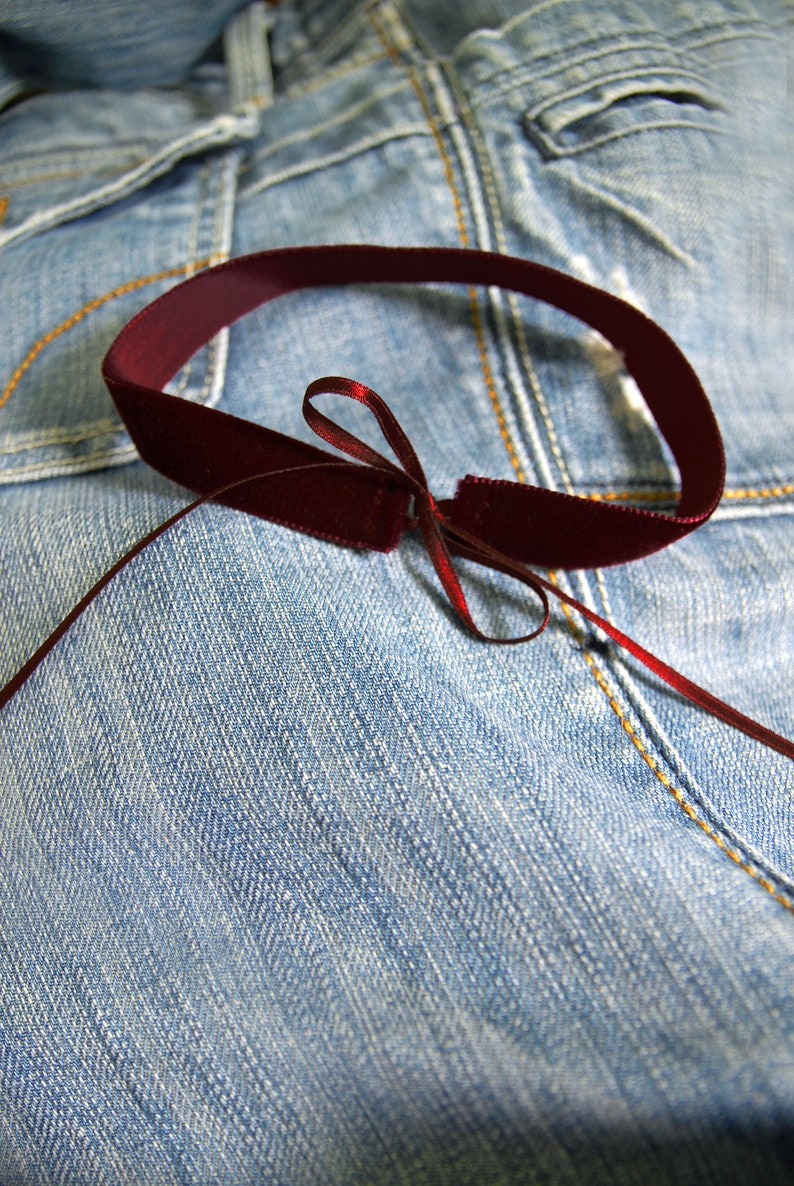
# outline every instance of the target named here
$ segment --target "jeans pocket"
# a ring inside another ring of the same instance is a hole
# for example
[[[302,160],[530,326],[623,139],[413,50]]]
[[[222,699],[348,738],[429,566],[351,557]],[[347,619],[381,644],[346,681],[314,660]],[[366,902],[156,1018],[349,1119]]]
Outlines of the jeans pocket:
[[[104,352],[125,322],[143,305],[178,280],[225,257],[228,252],[237,161],[235,149],[175,165],[166,175],[125,199],[109,201],[81,217],[71,217],[6,249],[0,283],[4,304],[16,313],[4,323],[0,396],[0,485],[132,462],[138,456],[118,418],[101,379],[100,365]],[[224,369],[226,331],[196,355],[175,380],[176,389],[186,398],[212,403],[219,395]]]
[[[254,136],[269,98],[268,17],[262,5],[251,5],[230,22],[223,37],[226,62],[200,66],[179,89],[43,93],[13,107],[3,115],[0,148],[0,296],[15,315],[4,322],[0,379],[0,484],[90,470],[134,460],[137,455],[116,414],[100,376],[100,359],[122,325],[142,306],[176,281],[225,258],[230,248],[240,144]],[[171,388],[185,398],[210,403],[219,397],[225,369],[227,334],[224,330],[195,356],[175,379]]]
[[[594,81],[588,81],[566,93],[534,105],[525,112],[522,123],[527,136],[546,158],[558,158],[584,153],[631,135],[670,129],[679,132],[689,129],[712,133],[719,132],[719,113],[724,105],[718,95],[693,71],[648,68],[641,72],[622,72],[618,70]]]

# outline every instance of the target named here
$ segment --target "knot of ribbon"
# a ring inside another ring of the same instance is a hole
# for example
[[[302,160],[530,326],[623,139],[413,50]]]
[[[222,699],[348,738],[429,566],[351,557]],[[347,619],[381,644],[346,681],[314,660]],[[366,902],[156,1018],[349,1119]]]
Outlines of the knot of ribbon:
[[[406,526],[420,529],[425,546],[444,590],[456,614],[471,633],[485,641],[510,645],[529,641],[541,633],[549,622],[550,608],[544,582],[533,573],[461,527],[457,527],[444,513],[430,491],[425,472],[413,446],[389,407],[375,391],[363,384],[346,378],[334,376],[315,380],[306,389],[303,404],[303,416],[314,432],[328,443],[406,487],[412,493],[412,505]],[[485,635],[474,621],[452,559],[454,555],[497,569],[527,585],[539,597],[543,610],[542,622],[533,631],[517,637],[504,638]],[[326,392],[357,400],[372,412],[387,442],[400,462],[398,466],[364,442],[325,416],[312,403],[315,397]]]
[[[279,249],[236,259],[184,281],[142,310],[119,334],[103,362],[103,377],[141,457],[168,477],[199,493],[199,497],[140,540],[101,577],[0,692],[2,709],[107,583],[149,544],[202,504],[213,500],[333,542],[387,552],[396,546],[406,528],[418,527],[442,585],[457,616],[472,633],[488,642],[512,644],[535,638],[549,623],[549,594],[574,609],[691,702],[792,760],[794,743],[742,713],[681,674],[571,595],[526,566],[576,568],[625,563],[669,545],[703,524],[720,501],[724,479],[724,457],[719,430],[707,397],[687,360],[665,332],[639,310],[616,297],[555,270],[526,260],[466,249],[396,248],[361,245]],[[332,284],[428,281],[500,286],[552,304],[594,327],[621,353],[678,464],[681,488],[675,513],[668,514],[597,502],[525,484],[466,475],[452,499],[436,501],[414,448],[386,403],[370,388],[347,378],[331,377],[311,382],[304,395],[304,417],[318,436],[354,459],[349,461],[256,424],[166,393],[162,388],[207,339],[266,301],[296,289]],[[452,557],[473,561],[500,571],[530,587],[540,602],[543,619],[533,631],[516,638],[493,638],[482,633],[472,616]],[[357,400],[372,412],[399,466],[324,415],[312,401],[325,392]]]

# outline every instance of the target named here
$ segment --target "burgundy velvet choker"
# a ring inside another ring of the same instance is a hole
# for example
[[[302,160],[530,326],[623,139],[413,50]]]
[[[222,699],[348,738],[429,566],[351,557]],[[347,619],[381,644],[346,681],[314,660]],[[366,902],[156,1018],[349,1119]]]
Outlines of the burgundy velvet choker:
[[[707,398],[692,368],[670,337],[643,313],[620,299],[549,268],[507,256],[457,249],[332,246],[282,249],[239,258],[190,278],[142,310],[118,336],[104,360],[103,377],[141,457],[160,472],[201,496],[138,543],[107,572],[0,693],[2,708],[106,583],[140,551],[181,518],[210,499],[336,543],[386,552],[396,547],[404,530],[418,526],[447,596],[466,627],[484,639],[471,616],[452,558],[459,555],[507,573],[531,587],[543,606],[539,628],[518,639],[487,639],[510,644],[536,636],[549,620],[548,593],[570,605],[695,704],[792,759],[794,744],[732,708],[674,670],[585,606],[525,566],[584,568],[630,562],[669,545],[705,522],[720,501],[724,479],[724,456],[719,430]],[[356,459],[351,461],[234,416],[166,394],[162,388],[201,346],[221,329],[267,301],[300,288],[365,282],[384,283],[442,282],[500,286],[553,305],[595,328],[621,353],[678,465],[681,489],[675,514],[664,514],[572,496],[525,484],[468,475],[461,480],[452,500],[434,500],[417,455],[387,405],[374,391],[352,380],[334,377],[312,382],[303,398],[305,419],[322,439]],[[369,407],[399,462],[398,466],[318,412],[311,401],[323,391],[354,399]]]

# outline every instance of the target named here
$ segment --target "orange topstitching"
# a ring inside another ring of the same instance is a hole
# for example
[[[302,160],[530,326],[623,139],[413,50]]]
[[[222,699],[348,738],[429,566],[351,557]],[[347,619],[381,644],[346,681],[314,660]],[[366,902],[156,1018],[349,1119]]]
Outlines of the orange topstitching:
[[[660,501],[671,502],[677,499],[679,493],[675,491],[622,490],[624,491],[595,492],[583,496],[593,501]],[[794,484],[785,484],[772,487],[762,488],[743,488],[727,489],[723,491],[722,497],[729,500],[783,497],[794,493]]]
[[[93,299],[41,337],[31,348],[12,374],[0,396],[0,409],[8,401],[22,378],[35,360],[48,345],[76,325],[88,315],[117,297],[138,289],[156,281],[188,275],[194,271],[207,267],[223,257],[211,256],[204,259],[137,278],[126,282]]]
[[[512,466],[520,483],[526,480],[514,447],[499,398],[488,358],[479,306],[478,290],[472,286],[468,289],[470,314],[476,338],[479,358],[489,398],[496,417],[500,435],[505,445]],[[452,196],[459,239],[463,248],[470,245],[461,198],[455,180],[451,161],[438,126],[416,70],[406,63],[405,68],[440,156],[446,181]],[[376,34],[389,58],[398,68],[403,65],[397,49],[389,40],[385,30],[379,24],[374,12],[370,10],[368,14]]]

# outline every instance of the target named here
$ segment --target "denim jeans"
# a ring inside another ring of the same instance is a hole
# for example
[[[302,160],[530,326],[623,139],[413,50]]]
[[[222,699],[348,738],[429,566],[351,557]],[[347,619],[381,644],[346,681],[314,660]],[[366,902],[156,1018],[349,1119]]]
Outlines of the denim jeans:
[[[464,633],[439,595],[431,564],[413,535],[389,556],[344,549],[210,503],[155,542],[107,587],[0,715],[0,1180],[4,1183],[447,1184],[786,1183],[794,1165],[794,777],[789,761],[704,714],[562,611],[537,642],[493,648]],[[635,301],[677,340],[701,377],[725,436],[726,497],[709,524],[662,553],[616,569],[555,574],[559,583],[714,693],[790,737],[794,732],[794,343],[790,332],[794,210],[790,145],[792,33],[785,4],[773,0],[469,2],[285,0],[277,7],[187,3],[113,8],[84,0],[69,6],[0,4],[0,224],[3,392],[0,398],[0,679],[7,680],[116,558],[188,497],[138,460],[101,382],[100,359],[125,321],[173,282],[232,255],[291,244],[338,242],[470,246],[537,259]],[[661,510],[672,506],[676,469],[618,355],[592,331],[551,308],[499,291],[356,286],[292,293],[222,332],[172,382],[177,393],[310,440],[300,412],[304,386],[321,374],[346,374],[379,390],[404,425],[440,498],[468,471]],[[526,600],[507,578],[461,565],[478,620],[489,633],[526,630]],[[329,413],[366,435],[364,412],[333,407]]]

